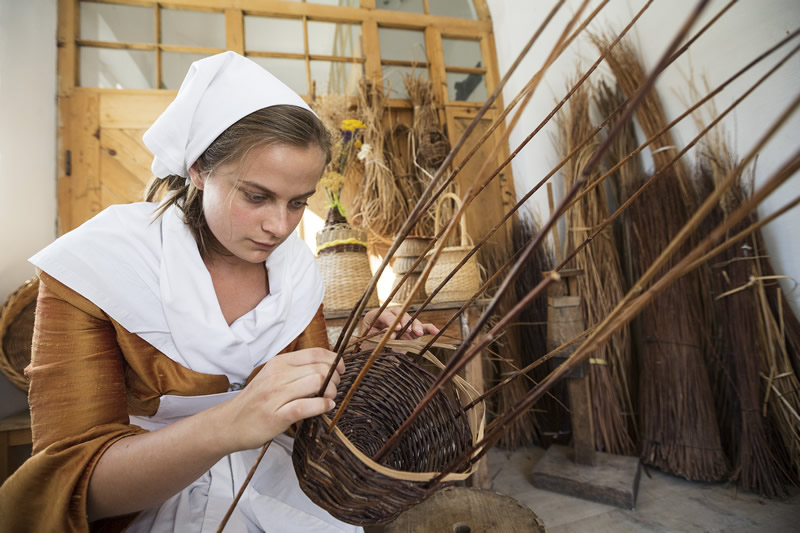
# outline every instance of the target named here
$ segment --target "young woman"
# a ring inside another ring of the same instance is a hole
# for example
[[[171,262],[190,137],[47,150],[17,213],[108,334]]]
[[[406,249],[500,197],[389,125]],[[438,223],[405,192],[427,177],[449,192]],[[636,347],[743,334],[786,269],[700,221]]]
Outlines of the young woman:
[[[299,488],[291,463],[292,440],[283,433],[295,422],[332,410],[342,362],[322,397],[315,397],[336,356],[329,351],[321,303],[324,290],[311,253],[294,231],[330,157],[328,132],[299,96],[252,61],[230,51],[194,62],[175,100],[146,133],[143,140],[154,154],[154,181],[145,202],[111,207],[30,259],[39,268],[40,288],[29,378],[35,454],[0,489],[0,531],[192,531],[216,531],[264,442],[273,441],[225,531],[354,531],[360,529],[339,522],[309,500]],[[365,316],[365,322],[384,329],[395,316],[391,311]],[[414,323],[411,335],[437,331],[432,326]]]

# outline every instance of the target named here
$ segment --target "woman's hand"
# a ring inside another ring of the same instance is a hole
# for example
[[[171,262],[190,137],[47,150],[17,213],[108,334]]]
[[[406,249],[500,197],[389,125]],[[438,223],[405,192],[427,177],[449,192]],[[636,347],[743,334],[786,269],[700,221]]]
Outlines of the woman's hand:
[[[360,330],[363,336],[372,336],[383,332],[392,325],[396,318],[399,310],[398,308],[389,307],[379,314],[378,313],[379,309],[374,309],[365,314]],[[426,334],[435,334],[439,333],[439,329],[429,323],[422,324],[419,320],[414,320],[410,327],[409,326],[400,338],[403,339],[414,339]],[[400,330],[402,326],[406,324],[411,320],[411,316],[406,313],[404,313],[402,318],[394,330]],[[396,333],[392,333],[391,339],[396,338]]]
[[[316,397],[336,357],[336,353],[320,348],[312,348],[278,355],[267,362],[261,370],[234,399],[226,403],[228,425],[224,429],[231,437],[230,451],[257,448],[289,428],[293,423],[333,410],[337,387],[345,364],[340,360],[323,396]]]

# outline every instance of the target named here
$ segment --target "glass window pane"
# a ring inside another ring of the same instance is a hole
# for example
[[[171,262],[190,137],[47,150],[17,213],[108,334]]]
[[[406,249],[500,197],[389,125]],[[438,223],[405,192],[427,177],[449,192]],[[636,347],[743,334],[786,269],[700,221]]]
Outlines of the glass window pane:
[[[361,25],[308,21],[309,53],[316,55],[351,57],[363,57],[361,42]]]
[[[424,0],[375,0],[375,8],[383,10],[390,10],[425,14],[424,13]]]
[[[359,0],[305,0],[309,3],[322,4],[339,6],[354,7],[359,7],[360,5]],[[293,1],[301,1],[299,0],[290,0]]]
[[[291,53],[305,53],[302,20],[297,19],[275,18],[252,16],[244,16],[245,46],[246,50]]]
[[[423,69],[411,67],[395,66],[383,66],[383,71],[384,87],[390,86],[389,98],[397,98],[408,99],[408,95],[403,82],[403,75],[405,74],[418,76],[422,75],[425,79],[429,79],[427,69]]]
[[[447,81],[449,100],[454,101],[485,102],[488,97],[485,83],[484,76],[480,74],[469,74],[448,72],[446,76]]]
[[[444,39],[443,37],[442,43],[445,66],[478,67],[482,66],[481,46],[479,41],[456,39]]]
[[[225,17],[223,13],[172,9],[161,9],[161,40],[162,44],[217,48],[224,49],[226,45],[225,30]]]
[[[80,7],[80,39],[115,42],[155,43],[155,15],[152,7],[143,7],[81,2]]]
[[[310,61],[311,78],[316,82],[316,94],[323,95],[333,95],[356,96],[358,88],[358,80],[364,76],[364,65],[359,63],[320,61]]]
[[[430,14],[442,16],[449,16],[477,20],[477,14],[474,7],[473,0],[428,0]]]
[[[207,56],[204,54],[197,54],[170,52],[162,52],[162,89],[179,89],[192,63]]]
[[[305,61],[300,59],[273,58],[269,58],[250,56],[251,59],[262,66],[279,79],[299,94],[308,94],[308,89],[306,76]]]
[[[108,49],[81,47],[79,59],[80,63],[80,76],[79,85],[87,87],[130,89],[155,89],[155,51]]]
[[[381,58],[385,59],[418,62],[427,62],[424,33],[420,31],[386,28],[379,28],[379,38]]]

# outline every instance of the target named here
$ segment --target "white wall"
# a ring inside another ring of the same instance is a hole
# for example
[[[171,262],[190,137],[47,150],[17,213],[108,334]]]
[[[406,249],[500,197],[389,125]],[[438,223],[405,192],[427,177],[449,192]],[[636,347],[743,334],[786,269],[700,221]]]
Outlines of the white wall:
[[[56,0],[0,0],[0,170],[0,269],[0,300],[4,298],[34,274],[27,258],[53,240],[56,234],[56,25],[57,11]],[[26,408],[26,396],[0,374],[0,417]]]
[[[795,0],[740,0],[677,61],[663,73],[656,85],[670,121],[686,109],[678,94],[688,101],[686,77],[691,71],[700,83],[704,76],[714,88],[788,33],[800,26],[800,3]],[[763,134],[785,105],[797,96],[800,85],[800,58],[797,54],[722,122],[738,155],[743,157]],[[583,74],[599,54],[586,38],[579,38],[553,65],[529,104],[521,122],[510,135],[512,150],[531,132],[566,92],[568,80],[576,80],[579,65]],[[555,4],[555,0],[488,0],[494,26],[500,72],[504,75],[538,25]],[[653,67],[696,2],[692,0],[656,0],[635,25],[631,33],[648,70]],[[766,227],[763,232],[774,266],[778,272],[800,280],[800,246],[796,235],[800,224],[800,208],[795,208]],[[520,197],[542,178],[559,161],[552,148],[550,124],[535,137],[512,163],[517,193]],[[568,19],[581,3],[577,0],[570,0],[553,21],[509,81],[503,93],[505,103],[510,102],[530,77],[542,64]],[[756,184],[761,183],[800,146],[800,113],[796,113],[760,154],[756,170]],[[597,31],[620,31],[645,2],[641,0],[611,0],[590,27]],[[790,48],[786,46],[726,89],[715,100],[718,111],[724,109],[784,55]],[[800,178],[797,174],[760,205],[759,214],[764,217],[800,194]],[[677,126],[674,134],[676,142],[683,146],[698,133],[690,117]],[[791,280],[782,283],[796,314],[800,311],[800,291]],[[529,205],[544,217],[549,213],[543,187]],[[728,0],[713,0],[695,29],[699,28],[726,4]],[[590,79],[610,75],[604,64]],[[601,2],[593,0],[583,17]]]

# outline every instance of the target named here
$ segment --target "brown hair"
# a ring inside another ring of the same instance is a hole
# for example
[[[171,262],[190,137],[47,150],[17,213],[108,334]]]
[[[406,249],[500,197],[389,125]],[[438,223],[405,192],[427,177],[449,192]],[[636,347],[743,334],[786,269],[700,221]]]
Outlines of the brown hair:
[[[317,146],[322,150],[327,165],[331,158],[331,136],[320,120],[311,112],[301,107],[290,105],[277,105],[258,110],[244,117],[225,130],[214,140],[197,160],[198,170],[207,177],[221,165],[233,162],[242,163],[253,148],[279,144],[302,148]],[[145,192],[145,202],[157,201],[164,192],[168,195],[156,213],[160,217],[170,206],[175,205],[183,212],[185,222],[196,240],[201,256],[205,258],[212,252],[222,252],[208,225],[203,212],[203,192],[182,176],[171,175],[164,179],[152,178]]]

